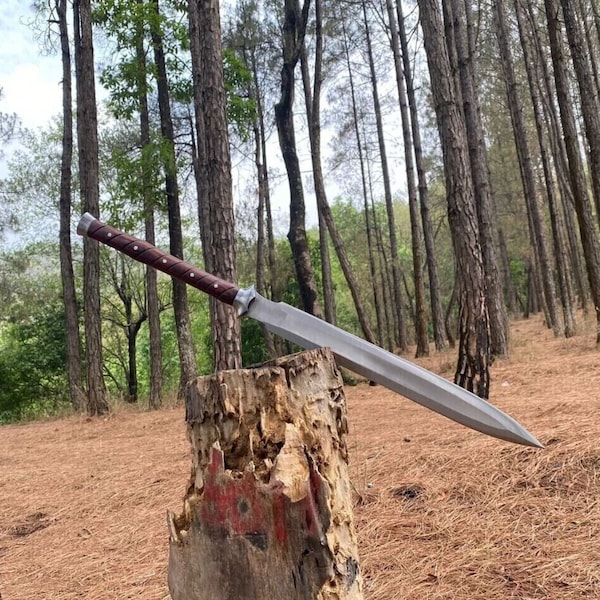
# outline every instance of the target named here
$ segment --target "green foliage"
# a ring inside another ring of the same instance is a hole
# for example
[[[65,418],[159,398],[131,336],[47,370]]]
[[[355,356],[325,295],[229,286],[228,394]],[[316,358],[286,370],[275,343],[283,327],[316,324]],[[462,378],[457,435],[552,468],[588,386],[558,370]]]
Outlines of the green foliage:
[[[28,246],[25,250],[0,257],[0,292],[4,311],[0,318],[0,423],[53,414],[69,406],[66,386],[65,367],[66,341],[63,304],[52,259],[56,250],[45,245]]]
[[[3,156],[3,146],[9,143],[15,134],[19,126],[19,119],[15,113],[6,113],[0,111],[0,160]],[[0,87],[0,100],[2,100],[3,91]]]
[[[61,142],[62,130],[57,121],[42,130],[21,130],[19,138],[19,145],[7,161],[7,174],[0,182],[0,231],[2,227],[2,221],[10,221],[6,225],[19,231],[27,241],[37,241],[54,237],[54,232],[49,229],[50,220],[58,216],[59,189],[60,183]]]
[[[255,319],[245,318],[241,320],[242,338],[242,361],[244,366],[256,365],[267,361],[269,357],[267,351],[265,341],[260,324]]]
[[[64,310],[59,301],[52,304],[43,306],[30,315],[30,321],[12,324],[4,329],[0,343],[0,379],[3,383],[0,387],[0,423],[52,414],[69,406],[64,373],[65,355],[65,341]]]
[[[257,116],[257,108],[256,101],[248,95],[247,91],[252,81],[252,77],[243,60],[238,57],[233,50],[225,49],[223,53],[223,60],[225,87],[227,98],[227,115],[228,121],[234,128],[238,136],[245,141],[249,139],[251,128]]]

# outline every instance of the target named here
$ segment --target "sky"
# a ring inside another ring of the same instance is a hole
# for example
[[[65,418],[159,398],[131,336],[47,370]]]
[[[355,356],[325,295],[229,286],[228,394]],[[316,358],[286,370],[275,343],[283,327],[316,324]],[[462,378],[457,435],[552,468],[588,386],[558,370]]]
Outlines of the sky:
[[[62,98],[60,55],[44,53],[38,36],[31,26],[35,17],[30,0],[0,0],[0,87],[2,91],[0,102],[0,112],[17,114],[23,126],[32,129],[44,127],[55,116],[60,114]],[[287,218],[288,190],[283,176],[273,189],[274,213],[279,213],[284,220]],[[306,196],[308,225],[313,225],[316,221],[315,201],[309,185]],[[5,176],[7,172],[6,161],[10,154],[9,150],[0,161],[0,177]],[[330,179],[328,183],[330,201],[340,192]],[[248,191],[241,189],[235,189],[238,181],[234,171],[234,195],[243,195]],[[309,154],[303,157],[306,172],[310,170]],[[278,150],[271,164],[281,162]],[[274,135],[273,146],[277,142]]]
[[[38,40],[28,24],[35,17],[28,0],[0,0],[0,88],[4,89],[0,103],[0,111],[7,113],[17,113],[25,127],[32,128],[42,127],[61,110],[61,67],[59,55],[47,56],[43,55]]]

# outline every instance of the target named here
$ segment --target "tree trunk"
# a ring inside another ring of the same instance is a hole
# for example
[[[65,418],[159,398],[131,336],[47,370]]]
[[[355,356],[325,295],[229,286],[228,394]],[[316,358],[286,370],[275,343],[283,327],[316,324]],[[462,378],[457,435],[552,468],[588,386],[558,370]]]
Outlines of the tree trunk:
[[[363,597],[355,531],[353,527],[351,491],[347,461],[347,420],[343,384],[330,350],[318,349],[283,358],[253,369],[224,372],[200,379],[189,387],[186,397],[186,419],[192,447],[192,473],[182,515],[176,517],[169,512],[170,552],[168,577],[172,600],[264,600],[268,599],[307,600],[334,598],[341,600],[359,600]]]
[[[229,142],[227,124],[219,7],[218,0],[189,0],[190,36],[195,38],[191,46],[193,57],[192,66],[195,92],[195,109],[198,132],[198,175],[205,182],[202,191],[206,195],[198,200],[203,206],[201,217],[208,217],[208,221],[200,230],[205,233],[202,240],[206,266],[214,275],[229,281],[237,281],[236,268],[234,219]],[[233,307],[211,299],[210,303],[214,357],[215,370],[238,368],[241,364],[240,323]]]
[[[323,77],[322,70],[323,36],[322,27],[321,0],[315,0],[316,38],[314,81],[314,87],[311,95],[310,78],[307,67],[304,78],[305,94],[309,127],[309,136],[316,197],[319,213],[327,228],[348,287],[351,294],[357,315],[364,337],[372,343],[377,343],[365,308],[363,304],[358,282],[346,252],[342,238],[338,231],[327,199],[321,161],[321,132],[320,109],[321,86]]]
[[[394,309],[394,295],[393,274],[390,268],[390,264],[383,239],[383,226],[380,224],[373,192],[373,179],[370,166],[371,162],[368,153],[368,146],[364,146],[367,151],[365,158],[369,190],[370,212],[372,217],[374,234],[377,251],[377,257],[380,289],[382,292],[382,300],[384,309],[386,325],[385,329],[386,337],[386,347],[390,352],[394,352],[396,348],[396,339],[395,332],[399,331],[398,322],[398,311]],[[367,138],[363,128],[363,139]]]
[[[425,304],[424,270],[423,247],[423,236],[415,178],[414,149],[405,80],[405,75],[402,71],[402,64],[400,53],[398,26],[392,0],[386,0],[386,6],[390,29],[392,50],[393,54],[400,111],[401,115],[407,185],[411,233],[415,304],[414,317],[416,344],[416,357],[429,356],[429,344],[427,326],[427,316]]]
[[[253,126],[255,149],[255,165],[257,170],[258,186],[257,224],[256,261],[256,288],[258,293],[262,295],[266,295],[265,271],[267,251],[267,239],[265,233],[265,228],[266,222],[265,215],[267,198],[268,194],[267,190],[268,182],[266,178],[266,169],[262,162],[260,131],[258,122],[255,122]],[[277,355],[273,336],[261,322],[260,326],[264,338],[268,356],[274,359]]]
[[[467,137],[477,212],[478,225],[486,278],[486,298],[490,320],[491,348],[492,355],[500,357],[508,356],[508,320],[497,265],[498,261],[494,241],[494,229],[493,225],[494,203],[490,181],[487,151],[482,121],[478,87],[476,79],[472,40],[470,40],[471,15],[464,0],[448,0],[448,12],[453,20],[446,25],[452,27],[457,63],[454,67],[457,71],[460,84],[462,104],[467,132]]]
[[[369,206],[368,193],[362,144],[358,119],[358,114],[356,102],[356,96],[345,27],[342,23],[343,31],[343,37],[346,65],[348,72],[352,106],[353,129],[355,133],[356,139],[358,158],[360,166],[365,224],[367,239],[371,284],[373,291],[373,300],[375,307],[378,334],[377,338],[380,345],[390,348],[390,344],[386,344],[386,339],[390,339],[384,323],[383,302],[381,298],[381,282],[377,276],[377,268],[375,258],[375,245]]]
[[[516,300],[516,295],[512,278],[507,247],[503,228],[498,228],[499,246],[499,251],[501,259],[501,263],[502,277],[505,285],[505,289],[504,291],[508,310],[510,315],[515,315],[517,311]]]
[[[537,62],[541,68],[542,80],[539,84],[542,107],[554,162],[554,166],[562,201],[562,213],[564,220],[569,249],[568,255],[579,295],[579,305],[586,313],[588,298],[588,293],[585,281],[586,277],[582,264],[580,246],[577,234],[574,215],[575,202],[569,174],[569,165],[559,117],[555,101],[556,93],[553,87],[550,73],[547,62],[547,51],[542,46],[537,27],[531,27],[532,40],[535,47]],[[530,0],[527,0],[526,7],[529,21],[534,22],[534,9]]]
[[[442,306],[438,270],[435,249],[435,242],[431,220],[428,187],[425,171],[417,106],[404,17],[401,0],[396,0],[396,7],[399,30],[399,36],[403,66],[403,70],[409,106],[412,131],[412,139],[414,150],[417,175],[421,217],[429,280],[429,287],[433,334],[436,350],[441,351],[447,346],[444,323],[444,315]]]
[[[144,40],[144,21],[139,14],[136,24],[136,60],[137,64],[136,81],[139,106],[141,159],[145,237],[148,242],[155,246],[154,211],[154,204],[152,180],[152,167],[149,162],[151,154],[147,151],[151,148],[150,129],[150,119],[147,96],[147,75],[146,56]],[[150,361],[150,379],[149,402],[150,407],[155,408],[161,406],[162,386],[162,363],[160,313],[158,296],[157,271],[150,267],[146,267],[146,303],[149,329]],[[137,402],[137,374],[135,380],[135,399]],[[133,344],[133,357],[135,360],[135,339]],[[138,6],[142,5],[143,0],[137,0]],[[130,348],[130,364],[131,362],[131,346]]]
[[[558,18],[558,5],[557,0],[545,0],[545,7],[556,88],[556,96],[559,107],[571,182],[581,239],[586,265],[591,296],[595,307],[600,307],[600,247],[594,225],[592,209],[587,190],[583,162],[581,157],[572,100],[569,90],[570,83],[562,47],[562,43]],[[596,344],[600,344],[600,310],[596,310],[597,326]]]
[[[554,180],[543,129],[543,116],[533,69],[533,58],[524,24],[522,10],[519,0],[514,0],[514,5],[530,92],[535,121],[541,160],[544,174],[545,186],[552,230],[552,235],[561,302],[565,327],[564,332],[566,337],[572,337],[575,333],[575,319],[572,302],[572,294],[570,290],[570,275],[566,258],[566,250],[563,238],[559,206],[556,196]]]
[[[592,21],[589,4],[593,4],[593,2],[588,3],[582,0],[578,0],[577,5],[577,11],[579,15],[579,21],[583,29],[583,34],[585,37],[586,48],[584,50],[589,58],[589,66],[592,70],[596,99],[600,93],[600,77],[598,61],[598,43],[600,39],[595,42],[592,37]]]
[[[484,398],[489,396],[489,370],[490,354],[489,323],[486,304],[485,272],[479,239],[477,219],[464,116],[458,101],[444,34],[442,19],[436,0],[419,0],[423,37],[429,68],[432,91],[443,154],[449,222],[457,264],[460,289],[459,332],[459,356],[454,381],[458,384]]]
[[[60,198],[59,202],[60,212],[59,246],[63,297],[65,309],[66,345],[66,369],[70,401],[76,411],[85,408],[85,398],[81,384],[82,372],[78,313],[73,264],[71,241],[72,170],[73,137],[71,59],[67,18],[67,0],[57,0],[56,5],[60,35],[62,67],[62,82],[63,124],[60,189]]]
[[[519,94],[515,77],[512,54],[506,28],[506,19],[504,5],[504,0],[495,0],[496,33],[504,72],[507,96],[517,154],[519,161],[524,194],[532,230],[533,249],[536,254],[536,263],[540,270],[545,300],[548,312],[548,325],[553,331],[555,335],[559,335],[562,329],[556,308],[556,292],[551,264],[548,254],[547,244],[543,221],[538,202],[535,178],[525,124],[523,117],[522,104]]]
[[[155,409],[160,407],[162,403],[162,341],[158,292],[157,273],[155,269],[146,267],[147,307],[149,334],[149,361],[150,365],[149,382],[149,407]],[[155,245],[154,213],[152,209],[145,217],[145,238],[150,244]]]
[[[91,1],[87,0],[75,0],[73,4],[74,30],[74,39],[77,99],[77,129],[79,160],[80,194],[82,202],[82,211],[91,213],[94,217],[99,218],[99,170],[97,124],[97,113],[95,89]],[[99,263],[99,247],[97,242],[86,237],[83,242],[84,248],[84,319],[86,344],[87,386],[87,412],[91,415],[100,415],[108,412],[109,408],[106,398],[103,376],[103,359],[100,308]]]
[[[335,325],[337,322],[337,311],[335,297],[329,245],[329,239],[326,222],[323,213],[318,207],[319,252],[320,256],[322,284],[322,292],[324,313],[324,317],[327,322]]]
[[[600,104],[598,100],[598,89],[594,81],[588,53],[585,47],[583,35],[580,28],[572,1],[561,0],[565,27],[579,90],[580,106],[584,124],[584,132],[588,150],[589,162],[589,171],[595,203],[597,219],[600,223]]]
[[[127,383],[128,391],[127,402],[132,403],[138,403],[138,383],[137,360],[137,336],[141,327],[142,323],[146,318],[144,314],[141,318],[134,322],[130,322],[127,327],[128,361]]]
[[[274,260],[274,256],[271,255],[270,238],[272,234],[272,224],[269,232],[270,208],[270,196],[266,154],[263,150],[266,145],[262,104],[261,92],[258,82],[258,71],[256,63],[256,47],[247,48],[245,42],[242,49],[244,61],[247,68],[252,73],[252,81],[248,86],[248,96],[256,102],[256,118],[253,124],[254,156],[258,186],[256,261],[256,288],[258,293],[267,297],[268,281],[271,282],[270,289],[271,298],[273,298],[273,290],[272,281],[276,278]],[[268,356],[274,359],[278,354],[274,337],[261,322],[261,331],[263,335]],[[265,272],[268,261],[269,278]]]
[[[305,204],[301,170],[297,153],[293,115],[294,89],[294,72],[299,59],[304,37],[309,4],[309,0],[305,0],[301,11],[298,0],[285,0],[282,34],[283,56],[283,63],[281,71],[281,93],[279,102],[275,106],[275,115],[280,145],[286,169],[290,191],[290,225],[288,235],[295,267],[303,307],[305,311],[322,318],[322,312],[318,297],[318,293],[305,226]]]
[[[408,348],[408,343],[402,293],[402,278],[398,253],[394,209],[386,151],[381,110],[373,52],[371,40],[369,23],[365,2],[362,6],[364,28],[366,40],[373,99],[373,106],[375,114],[385,199],[388,220],[389,238],[393,284],[395,321],[397,326],[394,337],[400,351],[405,352]]]

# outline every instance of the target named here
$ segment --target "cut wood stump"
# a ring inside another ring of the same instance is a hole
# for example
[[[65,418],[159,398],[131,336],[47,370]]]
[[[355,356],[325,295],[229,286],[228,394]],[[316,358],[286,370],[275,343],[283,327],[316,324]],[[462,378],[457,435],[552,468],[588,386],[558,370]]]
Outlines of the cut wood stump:
[[[192,474],[181,516],[169,513],[170,547],[168,578],[171,597],[177,600],[362,600],[362,588],[352,510],[352,503],[347,460],[347,415],[343,384],[332,354],[328,349],[317,349],[282,358],[255,368],[221,372],[199,379],[188,387],[186,397],[186,418],[192,451]]]

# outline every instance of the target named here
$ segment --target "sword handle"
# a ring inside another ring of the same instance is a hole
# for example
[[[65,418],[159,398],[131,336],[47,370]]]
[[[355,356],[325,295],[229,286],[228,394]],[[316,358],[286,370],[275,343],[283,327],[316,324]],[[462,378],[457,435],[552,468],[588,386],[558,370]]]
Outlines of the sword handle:
[[[157,248],[148,242],[122,232],[98,220],[89,213],[85,213],[81,218],[77,228],[77,233],[103,243],[136,260],[163,272],[196,288],[226,304],[232,305],[240,289],[234,284],[219,278],[191,265],[180,259]]]

